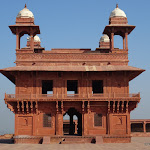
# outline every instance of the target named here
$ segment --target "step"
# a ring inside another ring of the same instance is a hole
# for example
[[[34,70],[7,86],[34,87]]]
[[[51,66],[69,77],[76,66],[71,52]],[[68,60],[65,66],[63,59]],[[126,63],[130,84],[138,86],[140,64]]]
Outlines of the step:
[[[64,141],[60,142],[60,144],[84,144],[86,142],[82,141]]]

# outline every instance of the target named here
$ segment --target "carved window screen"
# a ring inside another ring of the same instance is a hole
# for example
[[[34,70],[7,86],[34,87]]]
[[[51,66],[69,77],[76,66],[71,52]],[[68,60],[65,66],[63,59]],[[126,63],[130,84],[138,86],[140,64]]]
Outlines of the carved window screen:
[[[102,114],[94,114],[94,126],[102,126]]]
[[[43,114],[43,127],[51,127],[51,114]]]

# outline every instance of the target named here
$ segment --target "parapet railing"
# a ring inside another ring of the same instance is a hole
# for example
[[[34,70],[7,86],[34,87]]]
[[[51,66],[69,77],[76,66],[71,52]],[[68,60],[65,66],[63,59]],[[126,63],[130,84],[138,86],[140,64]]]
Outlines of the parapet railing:
[[[5,99],[87,99],[94,98],[92,99],[96,98],[98,99],[111,98],[140,98],[140,93],[133,94],[127,93],[103,93],[101,94],[5,94]]]

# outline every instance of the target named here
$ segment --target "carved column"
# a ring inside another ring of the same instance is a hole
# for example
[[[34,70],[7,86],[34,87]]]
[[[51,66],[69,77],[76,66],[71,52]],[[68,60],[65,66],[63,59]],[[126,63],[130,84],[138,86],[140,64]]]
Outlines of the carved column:
[[[123,50],[127,49],[126,48],[125,43],[125,37],[123,37]]]
[[[16,50],[20,49],[20,36],[18,32],[16,35]]]
[[[112,31],[111,35],[110,46],[111,50],[115,49],[114,48],[114,33]]]
[[[34,39],[33,30],[31,26],[30,29],[31,30],[30,37],[30,47],[33,51],[34,49]]]
[[[63,135],[63,115],[59,110],[58,101],[56,101],[56,128],[55,132],[56,130],[56,135]]]
[[[128,33],[125,33],[126,46],[126,50],[128,50]]]

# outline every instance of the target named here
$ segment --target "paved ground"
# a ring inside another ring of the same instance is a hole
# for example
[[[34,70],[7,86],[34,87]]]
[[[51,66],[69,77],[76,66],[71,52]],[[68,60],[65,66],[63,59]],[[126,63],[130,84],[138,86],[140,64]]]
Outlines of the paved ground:
[[[108,144],[74,144],[53,144],[49,145],[31,144],[0,144],[0,150],[117,150],[150,150],[150,137],[133,137],[131,143],[120,143],[114,144],[116,143]]]

